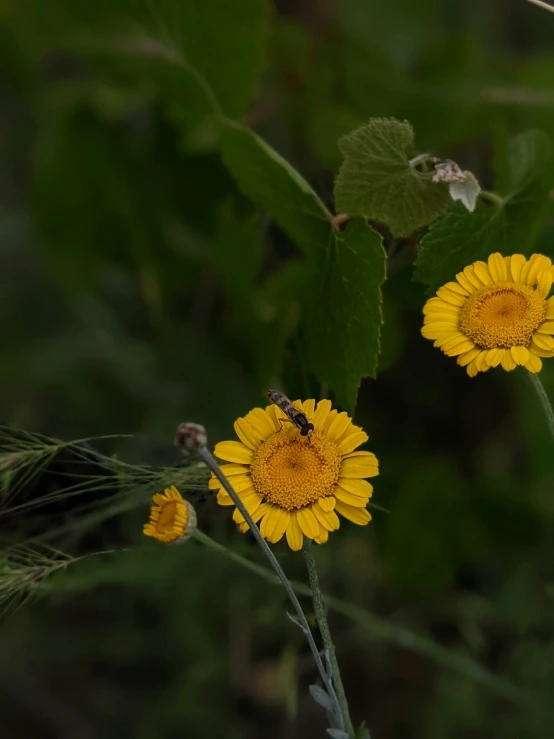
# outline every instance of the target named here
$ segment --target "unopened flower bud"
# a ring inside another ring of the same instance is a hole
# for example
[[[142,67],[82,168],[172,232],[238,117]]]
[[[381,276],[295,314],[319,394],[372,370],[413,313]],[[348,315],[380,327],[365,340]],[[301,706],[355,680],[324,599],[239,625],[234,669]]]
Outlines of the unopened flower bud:
[[[181,423],[177,428],[175,439],[175,444],[185,456],[196,456],[200,450],[207,445],[207,434],[205,428],[201,425],[193,423]]]

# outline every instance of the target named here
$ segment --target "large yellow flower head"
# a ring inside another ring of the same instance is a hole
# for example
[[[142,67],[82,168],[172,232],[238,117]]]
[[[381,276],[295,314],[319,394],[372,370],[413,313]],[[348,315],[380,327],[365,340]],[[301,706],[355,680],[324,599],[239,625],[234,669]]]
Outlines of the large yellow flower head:
[[[226,475],[255,522],[259,524],[262,537],[274,544],[285,535],[290,549],[301,550],[304,536],[320,544],[327,541],[329,532],[339,529],[338,514],[361,526],[372,520],[366,506],[374,489],[366,479],[378,475],[378,463],[374,453],[355,450],[369,438],[362,429],[354,425],[349,415],[332,410],[330,400],[294,402],[295,407],[302,411],[315,427],[311,437],[303,436],[275,404],[264,409],[256,408],[235,422],[235,431],[241,441],[225,441],[216,445],[214,452],[220,459],[230,463],[222,465],[221,470]],[[219,505],[234,505],[231,498],[213,474],[208,487],[216,491]],[[235,509],[233,518],[243,533],[249,528],[239,510]]]
[[[423,310],[425,317],[421,335],[430,340],[448,356],[457,357],[457,363],[465,368],[471,377],[499,365],[506,371],[510,371],[520,364],[533,373],[539,372],[542,366],[541,357],[554,357],[554,297],[548,298],[554,276],[554,268],[550,259],[540,254],[533,254],[528,260],[521,254],[504,257],[498,252],[488,257],[488,263],[481,261],[475,262],[456,275],[456,281],[448,283],[437,291],[436,296],[427,301]]]
[[[184,500],[176,488],[174,486],[166,489],[163,494],[154,494],[149,523],[145,524],[143,528],[143,534],[154,538],[163,543],[171,544],[183,541],[190,536],[195,529],[197,522],[195,510],[189,502]]]

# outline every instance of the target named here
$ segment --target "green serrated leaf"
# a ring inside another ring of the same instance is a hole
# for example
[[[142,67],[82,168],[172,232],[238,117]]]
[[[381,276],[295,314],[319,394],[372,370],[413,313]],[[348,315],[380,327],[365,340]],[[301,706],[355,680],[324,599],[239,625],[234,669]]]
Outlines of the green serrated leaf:
[[[460,204],[456,204],[449,213],[434,226],[422,241],[422,250],[417,259],[414,279],[428,284],[432,294],[442,285],[455,278],[456,273],[472,262],[487,259],[490,254],[497,251],[507,256],[516,253],[529,254],[548,221],[549,215],[552,211],[552,203],[549,198],[550,180],[549,172],[551,149],[548,137],[540,132],[529,132],[514,139],[510,146],[506,186],[511,188],[500,204],[487,205],[479,202],[474,213],[468,213]]]
[[[329,214],[323,203],[311,187],[296,170],[262,139],[246,127],[227,121],[222,124],[222,142],[224,162],[246,196],[266,210],[292,239],[309,256],[314,256],[315,252],[322,251],[327,242],[329,231]]]
[[[404,235],[432,222],[447,210],[450,200],[446,184],[432,182],[432,175],[417,171],[408,161],[415,140],[413,130],[408,122],[401,122],[394,119],[375,118],[339,140],[339,148],[345,157],[335,183],[335,200],[337,210],[355,216],[362,216],[386,224],[394,235]]]
[[[353,219],[343,232],[332,231],[328,253],[318,266],[314,282],[315,298],[305,322],[305,343],[307,363],[317,378],[328,384],[334,392],[337,400],[345,409],[352,412],[355,406],[358,387],[362,378],[376,375],[379,346],[380,326],[382,322],[381,303],[381,286],[385,279],[385,267],[386,257],[380,237],[360,219]]]
[[[307,267],[310,277],[299,286],[298,297],[305,307],[302,325],[307,365],[318,379],[328,384],[341,405],[351,411],[355,406],[357,391],[362,378],[376,374],[379,345],[379,331],[382,320],[380,287],[385,278],[385,256],[380,237],[360,219],[353,219],[343,233],[331,229],[327,209],[307,182],[265,142],[248,129],[238,124],[227,122],[222,125],[223,159],[245,194],[269,213],[308,257]]]

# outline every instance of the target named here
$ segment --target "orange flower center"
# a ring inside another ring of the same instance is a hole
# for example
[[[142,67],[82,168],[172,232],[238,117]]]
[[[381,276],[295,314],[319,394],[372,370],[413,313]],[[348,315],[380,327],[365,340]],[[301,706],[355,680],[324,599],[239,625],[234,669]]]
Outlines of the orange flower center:
[[[512,283],[505,283],[490,287],[486,287],[469,297],[460,310],[459,327],[461,332],[473,341],[479,347],[484,349],[507,348],[514,346],[528,346],[533,334],[545,319],[547,307],[545,300],[531,287]]]
[[[310,440],[299,435],[296,428],[284,427],[269,438],[255,451],[250,467],[251,475],[254,487],[259,494],[263,495],[266,501],[287,510],[297,509],[314,503],[317,499],[332,495],[339,476],[341,457],[338,447],[323,434],[315,432]]]

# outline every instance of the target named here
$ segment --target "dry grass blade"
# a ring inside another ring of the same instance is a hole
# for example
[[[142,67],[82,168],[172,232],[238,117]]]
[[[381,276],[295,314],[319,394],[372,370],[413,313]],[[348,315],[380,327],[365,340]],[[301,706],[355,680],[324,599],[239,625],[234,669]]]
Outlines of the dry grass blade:
[[[541,0],[529,0],[527,1],[537,6],[554,13],[554,6],[551,5]]]

